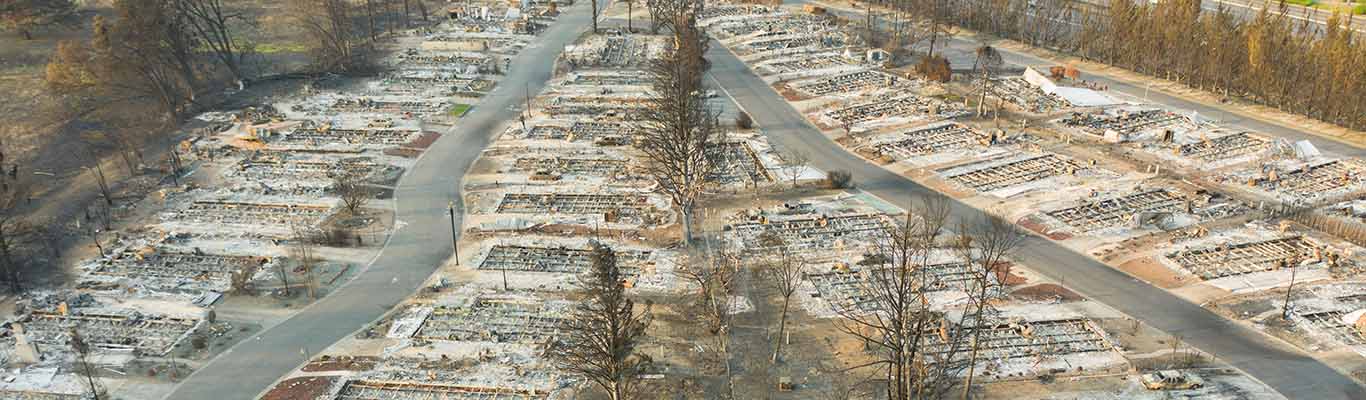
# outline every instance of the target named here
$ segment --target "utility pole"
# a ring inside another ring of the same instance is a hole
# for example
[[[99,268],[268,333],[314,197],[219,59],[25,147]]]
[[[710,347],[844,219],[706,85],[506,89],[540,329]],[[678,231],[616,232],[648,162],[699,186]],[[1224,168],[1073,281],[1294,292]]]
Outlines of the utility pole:
[[[100,394],[99,387],[94,378],[94,372],[88,359],[89,351],[89,345],[74,327],[69,330],[69,345],[76,351],[77,361],[82,369],[88,383],[90,392],[94,400],[102,400]]]
[[[506,263],[500,263],[500,268],[502,276],[503,283],[503,287],[505,292],[510,291],[506,274],[507,270]]]
[[[529,118],[531,115],[531,108],[530,97],[529,82],[527,82],[524,87],[525,95],[525,101],[526,105],[524,114],[525,114],[524,118]]]
[[[179,176],[181,172],[182,167],[180,158],[178,152],[176,148],[172,148],[171,151],[169,160],[171,164],[171,176],[175,184],[178,185],[179,181]]]
[[[451,200],[448,204],[448,208],[451,230],[451,235],[453,250],[454,251],[455,265],[459,265],[460,261],[459,259],[457,230],[454,218],[454,204]]]
[[[174,347],[167,353],[170,357],[170,362],[172,369],[172,373],[171,377],[173,381],[179,378],[179,374],[178,367],[176,363],[176,358],[174,352]]]
[[[1293,291],[1293,287],[1295,283],[1298,262],[1297,257],[1292,257],[1289,261],[1292,274],[1283,305],[1283,311],[1282,316],[1284,320],[1289,320],[1289,305]]]
[[[874,18],[874,14],[871,8],[871,1],[865,4],[866,7],[865,12],[865,21],[867,36],[867,41],[870,46],[876,46],[876,42],[874,37],[875,33],[873,24]]]

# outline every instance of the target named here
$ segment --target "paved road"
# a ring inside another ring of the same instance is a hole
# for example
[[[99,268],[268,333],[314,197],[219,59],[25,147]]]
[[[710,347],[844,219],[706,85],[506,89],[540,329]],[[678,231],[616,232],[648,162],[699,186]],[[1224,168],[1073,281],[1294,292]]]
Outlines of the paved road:
[[[1291,399],[1366,399],[1366,393],[1349,378],[1299,351],[1260,333],[1227,320],[1198,306],[1045,239],[1033,237],[1023,246],[1021,260],[1031,268],[1057,280],[1093,300],[1102,302],[1163,331],[1176,335],[1197,348],[1213,354],[1261,380]],[[714,43],[707,57],[713,62],[711,72],[717,83],[746,110],[774,143],[781,148],[798,149],[810,155],[814,167],[826,170],[846,170],[851,172],[858,187],[904,208],[909,208],[916,199],[939,194],[908,179],[865,161],[839,147],[811,125],[777,93],[744,66],[742,62],[718,43]],[[955,201],[952,211],[955,217],[980,217],[982,212]]]
[[[1118,93],[1123,100],[1146,102],[1164,105],[1189,115],[1193,112],[1203,121],[1213,120],[1220,124],[1293,140],[1311,140],[1321,151],[1339,156],[1366,157],[1366,150],[1312,134],[1308,131],[1241,115],[1217,107],[1172,96],[1137,85],[1116,80],[1103,75],[1089,74],[1083,70],[1082,78],[1089,82],[1095,82],[1108,87],[1111,94]],[[953,38],[943,54],[949,60],[951,65],[970,67],[974,60],[974,49],[981,44],[960,38]],[[1006,63],[1021,67],[1029,66],[1045,69],[1059,64],[1031,55],[998,48],[1001,52]]]
[[[1084,69],[1081,78],[1110,87],[1108,92],[1129,101],[1145,101],[1164,105],[1175,110],[1197,115],[1203,121],[1215,121],[1226,126],[1244,129],[1293,140],[1311,140],[1317,148],[1326,154],[1347,157],[1366,158],[1366,149],[1360,148],[1313,134],[1301,128],[1249,117],[1212,106],[1164,94],[1139,85],[1122,82],[1106,76],[1087,73]],[[950,38],[949,46],[935,50],[948,59],[954,68],[970,68],[975,62],[975,50],[981,43],[959,37]],[[1028,66],[1045,69],[1058,63],[1028,54],[998,48],[1007,66],[1022,68]],[[855,20],[862,20],[861,14],[846,8],[830,10],[838,15]],[[784,4],[806,4],[808,0],[784,0]],[[917,49],[922,52],[926,50],[923,46]]]
[[[1259,15],[1263,8],[1269,5],[1271,14],[1279,13],[1279,3],[1274,1],[1270,2],[1258,0],[1205,0],[1201,2],[1202,9],[1211,12],[1218,11],[1221,7],[1243,17],[1245,19],[1254,19]],[[1296,21],[1311,21],[1323,27],[1327,26],[1327,20],[1333,15],[1332,11],[1286,3],[1286,14]],[[1366,19],[1356,17],[1351,20],[1351,28],[1356,31],[1366,33]],[[1340,16],[1345,23],[1348,15],[1344,14]]]
[[[1270,3],[1270,13],[1277,15],[1280,11],[1278,1],[1248,0],[1202,0],[1200,6],[1206,12],[1216,12],[1222,8],[1234,16],[1243,20],[1252,20],[1257,18],[1263,7]],[[1294,22],[1310,21],[1318,25],[1321,30],[1326,26],[1328,18],[1332,15],[1332,11],[1301,6],[1293,4],[1287,4],[1286,15]],[[1081,0],[1086,4],[1092,6],[1095,11],[1106,12],[1110,0]],[[1366,33],[1366,18],[1356,17],[1351,22],[1352,29],[1356,31]],[[1341,15],[1345,23],[1347,15]]]
[[[397,219],[402,225],[392,236],[380,255],[369,268],[344,287],[285,321],[247,339],[194,373],[170,395],[168,399],[213,400],[253,399],[304,361],[301,351],[314,354],[372,322],[411,294],[452,254],[450,225],[447,215],[448,202],[456,201],[457,225],[464,211],[457,192],[465,172],[490,141],[499,123],[515,119],[529,83],[532,94],[539,92],[551,75],[553,61],[563,48],[587,29],[589,19],[588,1],[569,8],[548,31],[533,40],[533,45],[515,58],[512,69],[496,89],[429,148],[425,155],[399,181],[396,196]]]

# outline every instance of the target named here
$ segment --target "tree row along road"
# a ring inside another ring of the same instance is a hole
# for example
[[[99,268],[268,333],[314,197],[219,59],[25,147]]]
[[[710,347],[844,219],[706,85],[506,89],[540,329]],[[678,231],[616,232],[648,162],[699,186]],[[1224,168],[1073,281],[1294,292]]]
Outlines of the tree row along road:
[[[459,187],[466,171],[498,132],[500,124],[515,118],[527,92],[538,93],[551,76],[554,60],[562,49],[586,30],[590,19],[587,1],[583,4],[564,8],[564,12],[550,28],[532,41],[532,45],[515,57],[512,68],[493,91],[429,148],[417,162],[401,179],[395,192],[396,230],[373,264],[348,284],[288,319],[240,343],[198,370],[178,386],[168,399],[203,400],[254,399],[277,380],[303,363],[305,354],[312,355],[372,322],[413,293],[430,275],[452,255],[450,223],[447,216],[448,203],[454,200],[457,227],[464,212]]]
[[[1131,277],[1091,258],[1043,238],[1032,235],[1023,246],[1017,258],[1029,268],[1058,281],[1093,300],[1105,303],[1156,328],[1177,336],[1190,345],[1216,356],[1264,382],[1290,399],[1364,399],[1366,392],[1348,377],[1290,346]],[[811,155],[811,166],[825,170],[846,170],[851,172],[858,187],[906,209],[923,196],[941,196],[937,192],[868,162],[841,148],[807,121],[773,89],[750,71],[736,56],[714,41],[707,58],[712,61],[712,77],[753,119],[777,147],[801,151]],[[981,218],[984,212],[952,200],[953,218]]]
[[[1311,140],[1318,149],[1336,156],[1366,158],[1366,148],[1361,148],[1309,132],[1285,122],[1277,122],[1254,118],[1230,110],[1218,105],[1211,105],[1167,94],[1139,83],[1131,83],[1103,75],[1090,74],[1083,70],[1082,78],[1109,88],[1109,92],[1122,94],[1131,98],[1164,106],[1198,116],[1203,121],[1213,120],[1222,125],[1247,129],[1255,132],[1293,140]],[[986,40],[989,44],[994,38],[987,38],[971,40],[952,36],[942,48],[936,49],[936,53],[946,58],[953,67],[970,68],[976,60],[975,49],[982,44],[975,40]],[[1031,54],[996,47],[1006,64],[1020,67],[1031,66],[1044,69],[1061,63]],[[813,4],[834,7],[830,11],[838,16],[856,21],[863,21],[863,10],[852,10],[845,4],[834,5],[806,0],[783,0],[785,5]],[[890,29],[888,19],[880,19],[878,23],[879,29]],[[1165,83],[1171,82],[1152,77],[1146,78]],[[923,44],[916,49],[923,52],[927,49]]]
[[[1280,13],[1279,1],[1245,0],[1202,0],[1199,6],[1206,12],[1216,12],[1222,9],[1226,10],[1236,17],[1244,21],[1256,19],[1264,7],[1269,6],[1271,15]],[[1287,3],[1286,15],[1296,22],[1312,22],[1320,29],[1326,28],[1328,19],[1334,14],[1332,10],[1320,9]],[[1345,24],[1354,31],[1366,33],[1366,19],[1358,16],[1347,22],[1349,15],[1345,13],[1340,16]],[[1091,10],[1102,13],[1107,12],[1110,4],[1110,0],[1082,0],[1083,4],[1089,6]]]

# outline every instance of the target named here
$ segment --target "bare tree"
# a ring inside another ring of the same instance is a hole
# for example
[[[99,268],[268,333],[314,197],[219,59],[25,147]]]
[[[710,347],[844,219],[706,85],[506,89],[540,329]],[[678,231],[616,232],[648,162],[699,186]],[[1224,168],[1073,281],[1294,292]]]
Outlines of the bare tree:
[[[645,4],[649,12],[651,19],[650,33],[656,34],[665,29],[676,32],[678,23],[682,21],[681,16],[690,15],[694,16],[700,14],[704,3],[700,0],[646,0]]]
[[[739,298],[734,295],[739,270],[739,259],[737,255],[723,249],[713,249],[709,252],[697,251],[688,258],[688,262],[675,272],[696,287],[697,291],[691,296],[692,313],[702,316],[702,322],[714,340],[715,352],[724,366],[728,387],[731,391],[730,398],[734,398],[731,364],[729,354],[729,335],[733,313]]]
[[[402,17],[403,27],[406,29],[411,27],[411,4],[410,0],[402,0],[403,8]]]
[[[378,31],[376,27],[375,16],[375,11],[373,3],[373,0],[363,0],[363,8],[365,13],[368,36],[368,46],[372,47],[377,40],[377,33]]]
[[[47,82],[54,88],[66,91],[90,91],[101,104],[116,104],[120,101],[146,101],[156,103],[167,120],[175,121],[193,103],[200,78],[196,52],[197,40],[169,4],[155,0],[121,0],[114,3],[115,18],[107,18],[97,15],[93,20],[91,37],[87,46],[68,41],[59,45],[46,69]]]
[[[772,363],[777,363],[781,357],[782,348],[786,340],[786,327],[791,301],[803,277],[806,264],[800,257],[795,256],[788,251],[784,239],[773,233],[773,231],[768,231],[760,239],[761,243],[766,247],[781,249],[778,254],[765,261],[763,271],[767,281],[781,296],[781,312],[777,334],[777,339],[772,359]]]
[[[6,0],[0,2],[0,29],[16,31],[26,40],[33,40],[33,29],[59,25],[70,24],[76,15],[76,3],[71,0]]]
[[[962,362],[955,362],[964,346],[965,330],[961,329],[943,313],[932,308],[927,294],[944,286],[930,271],[932,256],[938,246],[950,209],[948,201],[942,197],[936,196],[921,200],[907,215],[905,222],[886,230],[884,239],[876,243],[874,253],[865,258],[860,272],[864,277],[861,287],[864,302],[835,310],[843,317],[836,324],[844,332],[862,340],[871,348],[876,360],[866,366],[880,367],[885,374],[887,398],[902,400],[943,397],[958,381],[958,374],[963,368]]]
[[[733,294],[738,258],[722,250],[717,250],[710,254],[700,254],[689,257],[689,262],[676,273],[696,286],[697,290],[692,297],[706,323],[709,333],[721,335],[727,327],[731,309],[729,299]]]
[[[133,87],[160,98],[169,119],[176,120],[194,103],[197,91],[201,86],[199,52],[200,41],[187,24],[184,17],[171,2],[159,0],[119,0],[115,4],[116,17],[106,30],[97,30],[93,42],[102,59],[100,67],[112,73],[111,79],[126,79]]]
[[[89,146],[94,146],[98,144],[103,144],[114,150],[123,162],[126,171],[129,176],[136,175],[139,168],[141,153],[140,145],[141,141],[134,137],[132,133],[127,132],[117,133],[113,132],[109,129],[94,129],[81,132],[81,140]]]
[[[167,163],[169,175],[172,179],[174,184],[178,185],[181,177],[180,175],[185,172],[182,158],[179,151],[176,147],[172,147],[167,157]]]
[[[296,225],[291,227],[293,237],[290,249],[290,255],[294,262],[304,274],[306,280],[305,287],[309,298],[313,299],[317,299],[317,291],[316,268],[319,262],[316,253],[316,246],[311,237],[306,227]],[[287,281],[284,285],[288,286]]]
[[[791,149],[782,156],[791,174],[792,186],[796,189],[800,176],[804,174],[809,167],[810,161],[810,157],[806,152],[796,149]]]
[[[84,228],[83,231],[97,249],[98,255],[103,256],[104,252],[99,236],[102,230],[93,222],[87,220],[84,224],[79,222],[77,224]]]
[[[362,180],[359,174],[349,171],[339,171],[333,176],[332,189],[340,198],[344,207],[350,214],[355,215],[359,209],[365,206],[373,197],[372,191]]]
[[[310,51],[316,68],[323,71],[349,72],[361,68],[363,60],[359,55],[353,11],[354,6],[346,0],[289,0],[289,12],[295,24],[304,30],[305,34],[313,45]]]
[[[81,375],[85,377],[88,385],[87,389],[94,400],[100,400],[102,397],[103,390],[96,380],[94,364],[89,361],[89,355],[91,351],[90,346],[74,327],[68,332],[69,338],[69,344],[76,355],[76,363]]]
[[[649,69],[653,96],[644,114],[637,146],[646,156],[648,172],[663,193],[667,195],[682,214],[685,245],[691,242],[693,210],[717,164],[712,153],[719,138],[718,113],[707,105],[702,80],[706,66],[705,54],[708,40],[705,34],[697,28],[694,14],[682,14],[674,27],[675,47],[660,59],[651,62]]]
[[[564,334],[548,350],[547,355],[562,371],[587,378],[606,392],[611,400],[624,400],[633,393],[641,372],[650,362],[649,357],[636,353],[636,347],[645,336],[646,329],[651,321],[649,301],[640,308],[626,295],[624,285],[625,273],[619,269],[614,251],[598,242],[592,242],[592,269],[578,281],[577,288],[585,297],[574,309],[562,328]]]
[[[971,330],[970,352],[967,358],[968,371],[964,376],[963,398],[968,399],[970,394],[980,347],[983,321],[993,320],[989,315],[995,312],[993,304],[1007,294],[1005,290],[1010,272],[1006,258],[1017,250],[1024,242],[1027,236],[1011,222],[989,215],[975,221],[964,221],[956,226],[959,233],[954,247],[966,264],[967,279],[962,288],[969,301],[967,313],[976,328]]]
[[[3,191],[0,191],[0,277],[14,294],[23,291],[21,276],[21,270],[28,266],[29,256],[26,251],[29,244],[38,237],[40,230],[25,219],[25,213],[20,208],[27,198],[29,189],[27,184],[23,182],[5,182]]]
[[[1073,2],[1068,0],[1044,0],[1036,2],[1029,12],[1025,13],[1021,23],[1024,28],[1020,33],[1024,40],[1033,46],[1048,47],[1055,47],[1066,35],[1070,29],[1069,25],[1072,21],[1074,15],[1078,13]]]
[[[105,174],[99,159],[89,147],[85,148],[86,158],[93,166],[85,166],[84,168],[91,173],[100,191],[102,198],[106,205],[113,206],[112,192]]]
[[[247,79],[241,69],[241,48],[228,24],[231,20],[244,18],[240,13],[230,12],[225,9],[223,0],[174,0],[177,8],[183,17],[184,23],[191,29],[205,48],[209,49],[222,65],[226,67],[235,79],[240,82]]]
[[[666,23],[662,21],[664,15],[668,15],[668,9],[673,5],[679,2],[679,0],[644,0],[646,8],[651,20],[649,29],[651,34],[657,34]]]
[[[66,224],[54,218],[48,218],[32,225],[38,227],[35,231],[38,241],[46,253],[46,257],[53,259],[59,258],[62,247],[63,241],[71,235]]]
[[[951,22],[953,14],[953,2],[949,0],[918,0],[921,4],[914,9],[919,10],[921,19],[927,23],[928,44],[927,57],[931,58],[935,57],[936,46],[942,41],[946,42],[957,32]]]
[[[873,3],[868,1],[865,5],[864,17],[865,16],[863,37],[870,47],[877,47],[878,45],[876,14],[872,9]]]
[[[281,262],[277,260],[274,264],[274,273],[279,281],[281,282],[283,296],[289,297],[291,292],[289,279],[290,269],[289,267],[290,263],[285,262]]]
[[[987,95],[993,82],[993,78],[996,72],[1004,63],[1002,56],[995,48],[984,44],[975,49],[976,56],[973,67],[974,71],[978,73],[980,82],[980,95],[978,103],[977,114],[978,117],[982,116],[984,111]]]
[[[591,9],[592,25],[592,32],[595,34],[599,32],[598,21],[600,15],[600,11],[599,7],[598,0],[591,0],[590,5]]]

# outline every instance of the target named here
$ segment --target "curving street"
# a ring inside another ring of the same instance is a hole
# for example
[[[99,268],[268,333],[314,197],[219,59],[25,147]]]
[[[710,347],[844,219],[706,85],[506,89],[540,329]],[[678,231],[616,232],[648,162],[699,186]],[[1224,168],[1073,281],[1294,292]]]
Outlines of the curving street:
[[[451,129],[443,134],[401,179],[395,192],[396,229],[381,253],[365,271],[341,288],[291,317],[238,344],[192,374],[169,395],[169,399],[210,399],[221,400],[254,399],[279,379],[303,363],[305,354],[314,354],[371,323],[415,291],[452,253],[447,204],[454,200],[457,225],[463,212],[459,189],[464,174],[497,132],[500,123],[515,118],[526,91],[539,92],[551,75],[554,60],[564,47],[589,28],[590,12],[586,2],[567,8],[556,22],[513,60],[513,66],[494,91],[486,96]]]
[[[1214,355],[1262,381],[1290,399],[1364,399],[1366,392],[1351,379],[1289,345],[1231,321],[1079,253],[1043,238],[1032,236],[1023,246],[1019,259],[1033,270],[1059,281],[1092,300],[1102,302],[1154,327],[1180,337],[1188,344]],[[850,170],[858,187],[907,210],[919,197],[940,195],[935,191],[866,161],[843,149],[811,125],[776,92],[719,43],[713,42],[707,58],[712,61],[711,73],[715,80],[754,120],[775,145],[781,148],[797,149],[810,155],[812,166],[827,171]],[[953,217],[980,217],[982,211],[953,200]]]
[[[589,26],[588,1],[565,9],[559,20],[513,60],[513,67],[494,90],[431,147],[401,179],[395,192],[397,229],[372,265],[345,286],[290,318],[234,346],[184,380],[168,399],[252,399],[304,362],[304,354],[314,354],[371,323],[415,291],[452,254],[447,204],[454,200],[457,225],[463,210],[459,193],[463,175],[491,140],[500,124],[516,117],[526,91],[539,92],[551,75],[554,58]],[[1204,309],[1046,239],[1032,237],[1020,257],[1032,269],[1060,281],[1093,300],[1100,301],[1221,358],[1292,399],[1364,399],[1366,392],[1349,378],[1300,351],[1263,334],[1227,320]],[[718,42],[708,52],[714,80],[748,113],[778,147],[799,149],[810,155],[812,166],[825,170],[849,170],[860,188],[904,208],[923,196],[938,196],[934,191],[855,156],[828,139]],[[1203,115],[1238,122],[1263,132],[1294,138],[1312,137],[1295,129],[1240,118],[1217,109],[1158,94],[1148,96],[1154,102],[1196,110]],[[1042,65],[1045,61],[1026,55],[1006,52],[1006,62],[1024,65]],[[1357,155],[1363,150],[1333,143],[1319,144],[1329,152]],[[954,202],[953,215],[968,217],[983,215],[979,210]],[[1099,77],[1095,79],[1129,94],[1144,90]],[[971,43],[959,39],[951,52],[970,52]]]

